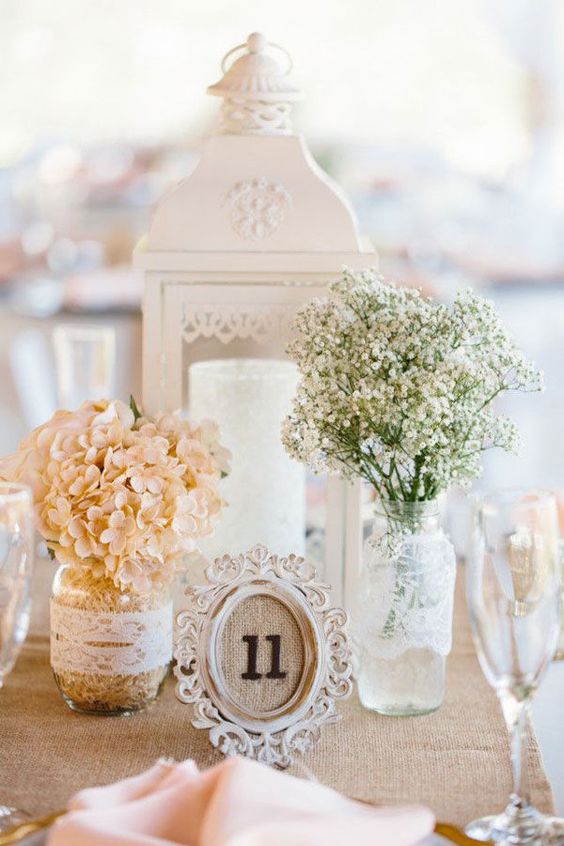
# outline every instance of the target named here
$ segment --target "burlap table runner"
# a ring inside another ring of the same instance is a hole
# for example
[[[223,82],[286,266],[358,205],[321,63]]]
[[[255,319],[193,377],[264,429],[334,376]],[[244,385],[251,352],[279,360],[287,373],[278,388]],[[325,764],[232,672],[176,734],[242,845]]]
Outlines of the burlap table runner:
[[[326,729],[318,746],[293,770],[298,776],[310,775],[348,795],[379,803],[421,802],[431,807],[440,819],[462,825],[471,818],[503,808],[511,787],[508,741],[497,700],[483,678],[472,648],[459,578],[456,603],[455,646],[448,666],[448,693],[444,706],[435,714],[414,718],[388,718],[365,712],[355,698],[341,706],[343,721]],[[191,708],[176,701],[171,679],[159,701],[150,709],[131,718],[89,717],[70,712],[59,696],[49,669],[46,630],[48,565],[40,564],[34,627],[16,667],[0,694],[0,800],[40,814],[63,806],[73,792],[85,786],[107,783],[147,768],[158,756],[193,757],[202,768],[218,762],[222,757],[209,745],[207,732],[195,730],[190,724]],[[531,738],[528,769],[534,802],[544,811],[553,811],[551,791],[544,772],[536,738]]]

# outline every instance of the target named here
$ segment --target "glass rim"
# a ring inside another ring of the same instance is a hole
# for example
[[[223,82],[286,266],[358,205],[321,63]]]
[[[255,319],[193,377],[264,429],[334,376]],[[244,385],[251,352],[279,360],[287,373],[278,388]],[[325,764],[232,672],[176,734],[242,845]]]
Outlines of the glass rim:
[[[92,337],[106,335],[115,337],[115,327],[89,322],[90,323],[71,322],[62,322],[53,327],[51,336],[55,339],[67,336],[76,335],[85,337],[92,336]]]
[[[20,499],[26,499],[32,502],[32,491],[30,486],[24,484],[0,480],[0,500],[7,501],[12,501]]]
[[[556,507],[557,502],[555,493],[552,490],[535,487],[522,487],[516,486],[514,487],[502,488],[482,494],[477,494],[476,499],[476,507],[480,512],[487,509],[504,508],[520,508],[525,509],[534,506],[539,506],[543,507],[553,505]]]
[[[432,499],[415,501],[407,500],[393,500],[385,498],[380,498],[376,501],[375,506],[377,512],[386,516],[390,516],[390,512],[385,509],[390,508],[390,511],[402,511],[407,514],[422,514],[426,516],[438,515],[440,512],[440,507],[439,496]]]

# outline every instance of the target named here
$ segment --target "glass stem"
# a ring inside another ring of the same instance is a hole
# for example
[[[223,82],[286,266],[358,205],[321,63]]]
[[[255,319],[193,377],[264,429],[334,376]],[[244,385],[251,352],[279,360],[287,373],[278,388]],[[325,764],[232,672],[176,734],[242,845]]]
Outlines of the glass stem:
[[[511,727],[511,755],[513,786],[511,799],[513,806],[521,808],[526,807],[529,803],[529,793],[527,779],[527,725],[528,707],[526,702],[520,702],[516,704]]]

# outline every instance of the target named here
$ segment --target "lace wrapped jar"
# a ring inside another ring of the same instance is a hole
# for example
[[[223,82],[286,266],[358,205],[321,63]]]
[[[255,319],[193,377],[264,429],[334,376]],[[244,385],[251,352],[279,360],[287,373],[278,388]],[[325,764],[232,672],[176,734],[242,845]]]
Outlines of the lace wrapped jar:
[[[142,709],[155,700],[159,693],[169,668],[172,656],[172,604],[169,591],[143,595],[117,589],[110,579],[95,579],[88,572],[62,565],[55,575],[50,606],[51,620],[51,664],[56,682],[64,699],[71,709],[87,713],[106,714],[128,714]]]
[[[382,714],[404,716],[428,713],[438,709],[444,698],[446,657],[451,647],[452,617],[456,564],[453,546],[439,527],[438,502],[384,502],[379,503],[372,534],[366,542],[359,594],[353,619],[358,664],[357,673],[359,696],[364,707]]]

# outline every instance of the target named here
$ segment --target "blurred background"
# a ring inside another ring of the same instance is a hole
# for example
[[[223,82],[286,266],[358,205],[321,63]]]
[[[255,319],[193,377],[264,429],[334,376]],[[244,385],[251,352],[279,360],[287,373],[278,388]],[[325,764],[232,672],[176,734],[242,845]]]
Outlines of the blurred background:
[[[222,54],[257,29],[287,48],[294,58],[293,79],[307,95],[294,111],[294,127],[305,134],[316,159],[348,191],[363,229],[380,253],[383,273],[449,300],[460,286],[473,285],[494,299],[520,343],[545,371],[548,388],[542,397],[517,396],[507,405],[524,432],[522,458],[489,456],[484,480],[495,485],[524,482],[560,487],[564,478],[564,342],[564,0],[342,0],[266,2],[257,0],[118,0],[0,0],[0,454],[13,449],[28,429],[46,419],[57,405],[51,336],[54,326],[71,322],[117,329],[117,395],[140,394],[142,279],[130,266],[131,250],[148,225],[152,206],[165,190],[193,169],[204,137],[214,128],[219,104],[204,89],[219,78]]]

